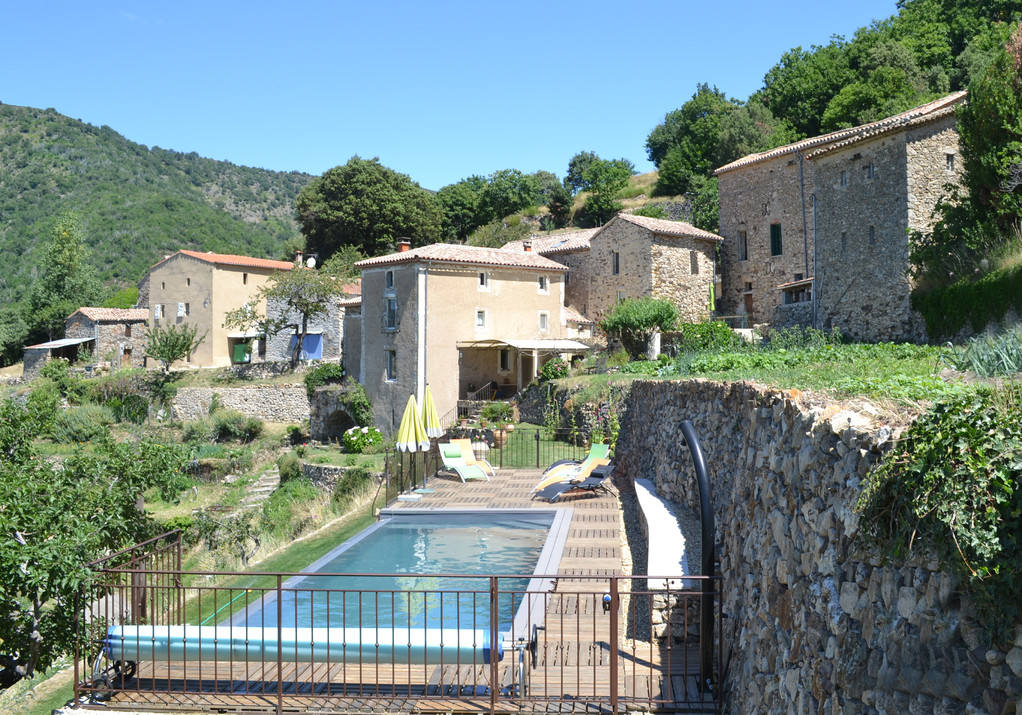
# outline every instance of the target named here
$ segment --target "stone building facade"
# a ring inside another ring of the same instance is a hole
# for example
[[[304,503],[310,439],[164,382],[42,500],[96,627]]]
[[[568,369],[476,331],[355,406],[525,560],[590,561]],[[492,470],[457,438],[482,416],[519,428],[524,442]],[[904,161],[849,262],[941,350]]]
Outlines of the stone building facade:
[[[65,319],[65,339],[91,339],[91,343],[85,343],[96,361],[117,368],[144,367],[147,343],[145,330],[149,311],[145,309],[129,309],[81,307]]]
[[[907,231],[930,229],[933,210],[947,183],[959,182],[960,172],[954,116],[955,107],[965,100],[965,92],[959,92],[883,120],[801,141],[758,154],[749,155],[718,169],[722,250],[722,289],[720,313],[749,315],[752,322],[781,326],[800,323],[822,328],[835,328],[862,341],[925,339],[921,318],[909,306]]]
[[[343,296],[333,299],[325,312],[315,316],[309,320],[307,327],[306,348],[303,359],[316,359],[335,360],[341,357],[345,333],[344,328],[347,298],[359,295],[361,291],[360,284],[356,283],[343,285]],[[267,338],[266,344],[265,359],[269,361],[289,361],[296,334],[293,330],[285,330]],[[273,320],[281,317],[285,309],[279,302],[268,301],[266,308],[268,319]],[[301,325],[301,315],[288,316],[289,322],[296,326]]]

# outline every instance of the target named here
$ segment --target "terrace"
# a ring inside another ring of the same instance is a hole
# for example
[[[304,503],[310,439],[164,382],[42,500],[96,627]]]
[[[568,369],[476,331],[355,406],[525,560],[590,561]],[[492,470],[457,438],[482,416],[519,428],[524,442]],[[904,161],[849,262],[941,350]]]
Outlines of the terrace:
[[[288,642],[276,625],[264,629],[266,642],[256,643],[251,629],[221,630],[205,645],[180,658],[144,657],[133,663],[96,660],[96,646],[76,660],[76,692],[85,708],[140,711],[215,710],[221,712],[342,712],[387,711],[430,712],[617,712],[623,710],[716,712],[720,697],[712,685],[720,681],[720,610],[717,579],[685,578],[684,585],[651,592],[645,575],[628,574],[622,564],[623,501],[631,494],[567,495],[554,505],[529,499],[540,470],[504,468],[490,481],[463,482],[443,476],[429,479],[428,490],[414,503],[396,502],[394,509],[463,510],[557,508],[571,515],[557,569],[538,587],[535,573],[529,587],[507,590],[497,575],[475,576],[478,585],[460,592],[460,597],[495,605],[500,601],[542,603],[542,615],[519,619],[505,638],[502,659],[483,657],[481,649],[447,643],[438,653],[419,652],[410,644],[416,630],[376,626],[360,643],[327,644],[327,655],[305,657],[325,633],[307,634],[303,644]],[[105,560],[93,592],[82,596],[91,607],[83,617],[93,641],[104,639],[108,625],[224,624],[252,608],[284,603],[288,594],[327,602],[364,597],[374,590],[369,577],[359,591],[329,592],[286,584],[292,574],[263,574],[257,586],[208,585],[213,575],[180,572],[180,543],[169,535]],[[711,594],[715,626],[705,649],[700,650],[700,618],[704,592]],[[381,598],[444,599],[437,593],[419,589],[414,595],[380,590]],[[495,618],[488,626],[488,644],[499,638]],[[333,637],[343,641],[356,640],[350,629]]]

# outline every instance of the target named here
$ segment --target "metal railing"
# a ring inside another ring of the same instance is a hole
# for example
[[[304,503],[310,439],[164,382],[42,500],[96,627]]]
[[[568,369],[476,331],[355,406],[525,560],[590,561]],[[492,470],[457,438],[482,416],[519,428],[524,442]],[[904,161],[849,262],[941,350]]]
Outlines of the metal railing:
[[[160,559],[107,563],[81,597],[80,637],[92,647],[76,654],[75,695],[84,706],[169,711],[185,708],[277,712],[367,709],[432,709],[502,712],[526,708],[548,710],[577,702],[611,713],[628,709],[714,711],[720,706],[715,686],[721,672],[719,579],[687,576],[666,590],[648,590],[646,576],[534,575],[454,575],[462,585],[445,589],[415,587],[447,575],[422,574],[410,588],[373,587],[380,574],[319,574],[315,576],[356,578],[358,587],[313,588],[290,573],[203,573],[150,567]],[[700,642],[701,605],[708,595],[715,605],[717,628]],[[149,604],[145,612],[118,607],[141,597]]]

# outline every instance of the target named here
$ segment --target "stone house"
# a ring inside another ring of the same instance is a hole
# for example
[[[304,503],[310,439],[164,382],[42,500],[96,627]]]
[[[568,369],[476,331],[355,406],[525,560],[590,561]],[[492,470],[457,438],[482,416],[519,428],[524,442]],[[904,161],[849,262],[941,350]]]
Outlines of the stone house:
[[[456,408],[458,400],[490,384],[500,394],[512,394],[533,380],[540,366],[553,356],[567,357],[587,350],[587,345],[566,337],[568,321],[563,310],[565,266],[530,251],[514,251],[437,243],[411,250],[405,242],[398,252],[357,262],[362,278],[361,351],[358,376],[372,402],[377,426],[389,433],[397,429],[409,394],[414,394],[420,402],[428,382],[441,419]]]
[[[342,285],[343,296],[335,298],[328,307],[326,312],[313,317],[309,322],[301,356],[302,360],[340,360],[342,353],[346,307],[346,300],[361,293],[361,287],[359,281]],[[265,356],[267,361],[289,361],[296,338],[295,330],[286,330],[267,338]],[[284,312],[284,307],[271,301],[266,307],[268,318],[276,318]],[[297,326],[301,324],[301,315],[289,316],[291,322]]]
[[[858,340],[925,340],[921,317],[909,306],[908,232],[932,227],[932,213],[947,184],[959,182],[961,166],[954,116],[955,108],[966,99],[964,91],[876,122],[819,136],[742,158],[716,170],[719,182],[722,270],[721,313],[746,314],[751,322],[781,326],[800,324],[839,330]]]
[[[265,355],[265,344],[256,330],[242,331],[224,328],[224,315],[250,301],[275,271],[290,270],[294,267],[291,262],[254,258],[245,256],[180,250],[152,266],[139,284],[140,301],[145,297],[151,325],[168,324],[178,325],[186,323],[197,327],[199,335],[206,335],[197,350],[184,361],[185,365],[201,367],[223,366],[248,361],[252,342],[258,341],[255,353],[261,357]]]
[[[85,338],[91,340],[84,345],[89,348],[97,361],[108,364],[113,368],[145,367],[145,354],[147,345],[145,328],[148,320],[148,311],[143,308],[122,309],[114,308],[81,307],[65,319],[65,338]]]

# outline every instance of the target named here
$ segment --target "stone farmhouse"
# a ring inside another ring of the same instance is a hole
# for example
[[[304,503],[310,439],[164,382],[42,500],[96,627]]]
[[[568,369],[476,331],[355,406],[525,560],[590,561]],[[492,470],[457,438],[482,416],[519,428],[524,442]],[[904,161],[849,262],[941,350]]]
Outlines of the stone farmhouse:
[[[81,307],[65,319],[65,338],[27,347],[24,356],[25,375],[34,376],[45,362],[56,357],[63,357],[74,363],[81,351],[88,351],[96,361],[106,364],[113,368],[143,367],[145,363],[147,310],[88,307]]]
[[[740,159],[716,170],[719,182],[722,270],[721,313],[747,315],[750,322],[782,326],[800,324],[826,329],[836,328],[857,340],[925,340],[923,321],[909,304],[908,232],[932,228],[932,214],[948,183],[959,183],[961,167],[954,109],[965,100],[965,92],[959,92],[873,123],[808,139]]]
[[[721,237],[686,223],[620,213],[601,228],[532,239],[531,250],[569,267],[565,295],[566,303],[580,314],[597,320],[611,312],[616,304],[624,299],[650,296],[669,300],[676,304],[683,322],[700,322],[710,318],[715,282],[716,248],[724,241]],[[511,242],[503,250],[525,250],[527,242]]]
[[[254,258],[245,256],[180,250],[152,266],[139,284],[139,305],[146,308],[153,325],[186,323],[197,327],[199,335],[205,334],[205,338],[196,351],[185,360],[182,364],[199,367],[223,366],[249,361],[251,342],[256,341],[256,355],[264,358],[266,351],[265,341],[257,331],[230,331],[224,327],[225,314],[254,299],[257,291],[275,271],[290,270],[294,267],[291,262]]]
[[[356,373],[374,407],[376,425],[387,432],[395,431],[410,393],[421,400],[428,382],[441,418],[457,408],[457,401],[489,384],[490,392],[509,396],[532,381],[543,363],[555,356],[569,357],[588,351],[588,346],[569,337],[569,313],[564,310],[564,279],[568,268],[530,250],[514,251],[439,243],[412,249],[405,241],[398,252],[358,262],[362,280],[361,341]],[[571,312],[575,333],[585,319]],[[350,369],[354,362],[347,354],[344,362]]]
[[[342,355],[345,336],[345,323],[348,306],[347,300],[361,295],[361,286],[358,281],[342,285],[343,297],[336,298],[325,313],[313,317],[309,322],[301,354],[301,360],[339,360]],[[265,354],[265,359],[269,361],[290,361],[296,337],[296,332],[287,330],[267,338]],[[285,310],[283,306],[270,301],[266,307],[268,317],[272,319],[282,314]],[[296,326],[301,324],[301,315],[293,315],[288,318]]]

